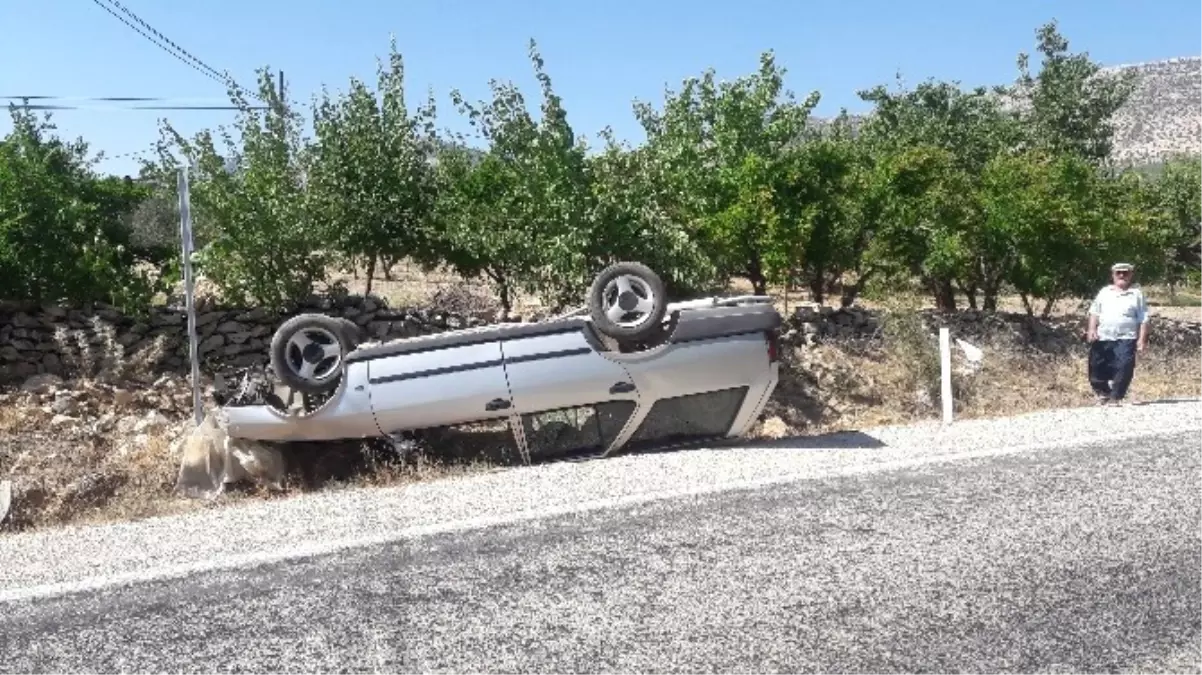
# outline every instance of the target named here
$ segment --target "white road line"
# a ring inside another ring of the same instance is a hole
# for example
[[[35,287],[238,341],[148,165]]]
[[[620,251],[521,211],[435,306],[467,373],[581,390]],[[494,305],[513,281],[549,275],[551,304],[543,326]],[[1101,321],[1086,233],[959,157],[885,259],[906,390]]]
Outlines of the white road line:
[[[639,505],[658,501],[764,487],[785,483],[877,473],[942,463],[1000,457],[1042,450],[1066,450],[1098,444],[1155,439],[1161,437],[1202,431],[1195,423],[1151,431],[1083,436],[1070,442],[1026,444],[1000,448],[949,453],[845,467],[822,472],[798,472],[725,483],[607,498],[565,506],[544,508],[409,527],[384,534],[354,537],[302,544],[288,548],[237,555],[221,559],[166,566],[113,575],[91,577],[76,581],[39,585],[0,591],[0,603],[22,602],[82,592],[184,577],[197,573],[254,567],[272,563],[315,557],[344,550],[386,544],[403,540],[518,523],[558,516]]]

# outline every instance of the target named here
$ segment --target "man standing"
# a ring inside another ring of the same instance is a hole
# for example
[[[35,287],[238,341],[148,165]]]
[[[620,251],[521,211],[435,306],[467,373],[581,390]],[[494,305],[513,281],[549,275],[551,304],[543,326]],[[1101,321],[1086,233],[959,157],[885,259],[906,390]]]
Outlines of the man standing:
[[[1111,267],[1112,283],[1100,290],[1090,307],[1087,339],[1091,343],[1088,367],[1090,384],[1102,405],[1121,402],[1125,397],[1134,373],[1136,353],[1145,350],[1148,333],[1148,319],[1147,302],[1141,290],[1132,284],[1134,266],[1127,263],[1116,263]]]

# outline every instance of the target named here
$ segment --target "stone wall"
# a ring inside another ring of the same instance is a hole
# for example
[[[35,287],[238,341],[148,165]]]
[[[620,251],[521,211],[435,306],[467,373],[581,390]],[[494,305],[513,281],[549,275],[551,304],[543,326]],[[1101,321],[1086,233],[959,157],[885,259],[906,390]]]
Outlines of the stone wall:
[[[128,371],[148,375],[187,371],[188,346],[185,313],[180,308],[158,308],[141,318],[125,316],[110,307],[46,308],[0,305],[0,384],[20,383],[34,374],[48,373],[66,377]],[[198,330],[202,368],[208,374],[266,364],[271,336],[281,323],[297,313],[316,312],[348,318],[362,327],[366,339],[383,340],[429,334],[489,323],[491,311],[447,310],[424,308],[391,308],[379,297],[348,296],[340,299],[316,298],[292,313],[273,313],[262,309],[199,307]],[[954,336],[984,345],[1030,347],[1046,351],[1062,351],[1082,344],[1083,321],[1069,316],[1042,321],[1019,314],[965,311],[947,315],[927,311],[919,313],[928,332],[934,333],[941,324],[951,326]],[[805,343],[882,339],[886,318],[877,312],[855,307],[843,310],[802,305],[787,318],[785,328],[791,341]],[[1151,343],[1197,349],[1202,346],[1202,329],[1199,324],[1156,318]]]
[[[948,327],[952,335],[967,341],[995,347],[1031,348],[1043,351],[1064,351],[1084,344],[1085,321],[1081,317],[1063,316],[1039,319],[1020,313],[997,312],[991,313],[969,310],[950,313],[923,310],[918,313],[927,332],[933,334],[942,326]],[[796,308],[787,319],[785,329],[795,342],[806,343],[877,340],[884,339],[887,314],[858,307],[839,309],[809,305],[803,305]],[[1159,317],[1152,314],[1149,342],[1154,346],[1197,350],[1202,347],[1202,324]]]
[[[124,370],[146,373],[185,372],[188,364],[187,314],[180,308],[156,308],[144,317],[130,317],[104,305],[75,308],[0,305],[0,384],[18,383],[33,375],[47,373],[64,376],[91,375]],[[483,313],[474,315],[423,308],[391,308],[381,298],[352,296],[338,299],[315,298],[294,312],[276,313],[261,309],[198,307],[197,327],[203,371],[213,373],[267,363],[270,338],[280,323],[299,313],[314,312],[348,318],[361,326],[366,339],[377,340],[416,336],[487,323],[490,317]]]

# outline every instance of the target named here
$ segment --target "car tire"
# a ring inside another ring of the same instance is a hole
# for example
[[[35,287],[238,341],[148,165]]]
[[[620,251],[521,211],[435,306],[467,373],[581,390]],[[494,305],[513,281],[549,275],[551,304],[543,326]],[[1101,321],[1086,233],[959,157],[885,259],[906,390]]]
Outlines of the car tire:
[[[655,272],[641,263],[621,262],[609,266],[596,276],[589,290],[588,303],[589,312],[595,328],[604,335],[622,343],[639,342],[658,334],[667,308],[666,285]]]
[[[348,352],[356,348],[363,342],[364,336],[363,329],[352,320],[345,318],[339,318],[338,321],[343,325],[347,342],[347,346]]]
[[[270,348],[270,359],[272,370],[278,380],[294,390],[306,394],[319,394],[331,391],[339,385],[346,357],[353,348],[352,335],[341,319],[319,314],[302,314],[290,319],[280,326],[273,336]]]

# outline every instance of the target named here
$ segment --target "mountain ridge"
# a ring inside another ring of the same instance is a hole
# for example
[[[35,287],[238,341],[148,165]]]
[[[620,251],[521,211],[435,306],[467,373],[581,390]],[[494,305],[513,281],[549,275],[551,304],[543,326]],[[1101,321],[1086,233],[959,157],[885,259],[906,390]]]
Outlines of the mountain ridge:
[[[1185,154],[1202,155],[1202,56],[1185,56],[1144,62],[1104,66],[1099,72],[1107,75],[1127,71],[1136,71],[1135,86],[1128,100],[1116,113],[1113,119],[1115,133],[1112,160],[1118,166],[1138,166],[1159,164],[1175,155]],[[847,114],[854,132],[872,113]],[[818,128],[831,124],[836,117],[814,117],[812,121]]]

